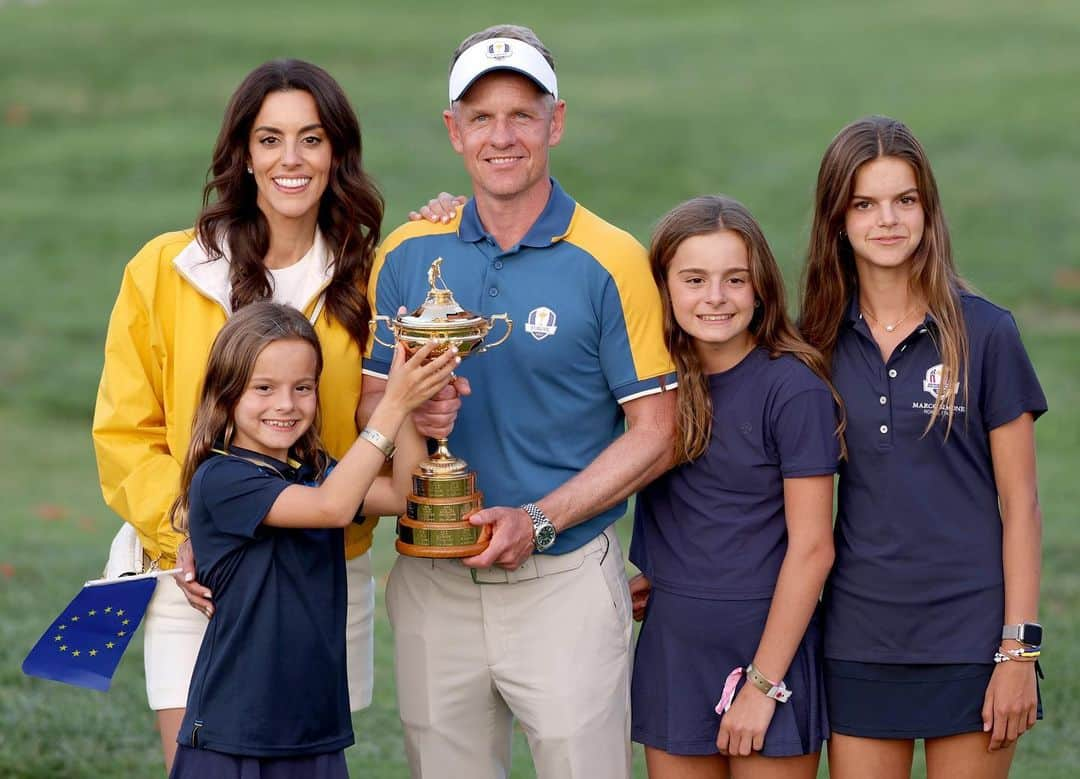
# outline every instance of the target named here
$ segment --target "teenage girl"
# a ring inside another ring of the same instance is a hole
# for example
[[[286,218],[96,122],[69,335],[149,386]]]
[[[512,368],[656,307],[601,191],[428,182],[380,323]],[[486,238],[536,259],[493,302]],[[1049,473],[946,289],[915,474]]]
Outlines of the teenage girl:
[[[323,365],[320,344],[308,319],[294,308],[267,302],[251,303],[230,318],[214,341],[181,478],[181,493],[170,513],[175,525],[190,532],[199,580],[214,590],[216,611],[208,626],[195,665],[171,777],[189,778],[259,776],[286,779],[327,779],[347,776],[343,749],[353,743],[346,678],[346,582],[343,529],[366,512],[378,515],[402,512],[411,471],[427,451],[408,419],[409,412],[446,385],[459,359],[451,349],[425,364],[434,346],[429,343],[406,363],[399,345],[386,392],[360,436],[335,465],[325,453],[318,436],[318,385]],[[394,451],[395,438],[399,444],[391,476],[377,476]]]
[[[1040,569],[1041,518],[1037,495],[1033,425],[1047,404],[1010,312],[970,292],[956,271],[935,180],[923,148],[904,124],[885,117],[869,117],[845,126],[829,146],[820,165],[802,305],[802,333],[832,364],[832,380],[846,407],[848,459],[840,466],[835,566],[824,599],[826,675],[832,737],[828,754],[832,779],[908,777],[915,739],[924,739],[929,777],[1006,777],[1018,737],[1035,724],[1038,714],[1036,664],[1042,632],[1037,622]]]
[[[652,239],[649,259],[665,305],[665,333],[679,378],[678,453],[681,464],[638,494],[630,558],[644,574],[631,582],[637,618],[644,617],[634,664],[632,687],[632,737],[644,744],[650,778],[815,776],[822,742],[828,734],[820,664],[820,634],[815,614],[821,589],[832,562],[832,495],[840,448],[835,404],[821,355],[801,339],[787,316],[783,280],[765,237],[745,206],[715,195],[684,202],[662,219]]]

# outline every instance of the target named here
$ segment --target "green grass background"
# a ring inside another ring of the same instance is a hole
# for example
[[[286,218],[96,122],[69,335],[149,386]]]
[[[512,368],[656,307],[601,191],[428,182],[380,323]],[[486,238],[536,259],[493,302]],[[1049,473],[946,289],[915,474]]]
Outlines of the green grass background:
[[[467,191],[460,162],[448,147],[440,120],[448,55],[463,36],[492,22],[515,21],[532,25],[555,52],[568,109],[566,138],[552,156],[555,174],[582,203],[645,240],[655,219],[680,199],[705,192],[724,192],[742,199],[760,219],[794,290],[807,233],[814,177],[823,148],[845,122],[873,111],[901,117],[917,132],[934,162],[961,269],[978,288],[1015,312],[1050,401],[1051,413],[1037,426],[1045,543],[1042,617],[1047,629],[1045,721],[1022,740],[1014,773],[1051,779],[1077,776],[1080,709],[1079,523],[1080,413],[1077,409],[1080,368],[1080,133],[1079,5],[1045,0],[910,0],[906,3],[692,2],[688,0],[536,3],[336,2],[304,3],[0,0],[0,279],[0,777],[141,777],[161,774],[159,747],[142,689],[141,641],[134,642],[106,696],[24,677],[20,659],[85,579],[98,575],[117,521],[101,504],[89,439],[89,423],[107,319],[124,264],[150,236],[192,223],[224,103],[244,73],[268,58],[293,55],[320,63],[341,81],[361,116],[368,161],[388,200],[387,230],[435,191]],[[376,703],[354,718],[358,744],[347,752],[354,777],[406,776],[394,698],[390,633],[382,610],[380,586]],[[380,584],[392,560],[392,525],[378,531],[375,555]],[[527,750],[518,733],[513,776],[532,776]]]

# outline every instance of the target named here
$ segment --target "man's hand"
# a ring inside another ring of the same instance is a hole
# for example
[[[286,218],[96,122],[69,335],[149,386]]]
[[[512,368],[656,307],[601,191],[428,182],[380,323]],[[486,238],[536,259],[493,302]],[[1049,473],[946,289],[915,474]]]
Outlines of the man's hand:
[[[183,573],[174,574],[174,579],[184,593],[190,605],[205,614],[208,618],[212,617],[214,608],[211,602],[212,593],[209,589],[195,581],[195,561],[192,550],[190,539],[185,539],[177,549],[177,562]]]
[[[461,397],[469,395],[471,390],[468,380],[463,377],[457,377],[429,400],[419,406],[413,413],[412,417],[415,428],[423,436],[431,438],[448,438],[452,429],[461,405]]]
[[[476,512],[469,517],[469,522],[476,526],[492,525],[492,537],[486,550],[481,554],[461,560],[465,566],[476,568],[489,568],[494,565],[510,570],[517,570],[534,551],[534,540],[532,520],[524,509],[504,507],[492,507]]]
[[[642,621],[644,616],[648,600],[651,593],[651,582],[646,578],[644,574],[639,573],[630,579],[628,584],[632,602],[632,616],[635,621]]]

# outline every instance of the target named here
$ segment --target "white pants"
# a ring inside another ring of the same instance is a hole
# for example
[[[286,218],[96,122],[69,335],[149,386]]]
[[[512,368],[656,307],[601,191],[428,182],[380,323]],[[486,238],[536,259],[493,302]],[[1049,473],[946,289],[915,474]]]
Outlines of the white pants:
[[[208,620],[201,612],[189,605],[181,589],[170,575],[159,579],[144,619],[144,658],[147,693],[150,708],[154,710],[186,707],[189,683]],[[346,561],[348,602],[346,631],[347,667],[351,711],[357,711],[371,705],[373,678],[375,584],[371,571],[371,551]]]
[[[474,573],[457,561],[398,557],[387,585],[387,605],[394,631],[397,690],[411,774],[416,779],[504,779],[510,772],[511,723],[516,715],[526,733],[539,779],[627,779],[631,771],[629,696],[631,609],[621,549],[612,529],[565,556],[534,555],[516,572],[492,569]]]

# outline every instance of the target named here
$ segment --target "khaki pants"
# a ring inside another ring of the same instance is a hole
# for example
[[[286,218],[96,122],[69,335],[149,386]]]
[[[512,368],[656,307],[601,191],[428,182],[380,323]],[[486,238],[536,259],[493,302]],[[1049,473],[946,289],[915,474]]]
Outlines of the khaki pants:
[[[409,767],[415,779],[503,779],[509,775],[512,720],[516,716],[525,732],[539,779],[625,779],[631,775],[629,688],[631,645],[630,601],[620,546],[612,528],[576,551],[563,555],[533,555],[518,571],[468,569],[456,560],[432,560],[398,557],[387,584],[387,605],[395,637],[395,675]]]

